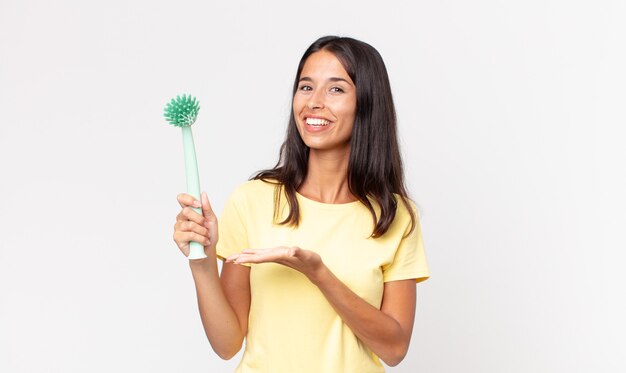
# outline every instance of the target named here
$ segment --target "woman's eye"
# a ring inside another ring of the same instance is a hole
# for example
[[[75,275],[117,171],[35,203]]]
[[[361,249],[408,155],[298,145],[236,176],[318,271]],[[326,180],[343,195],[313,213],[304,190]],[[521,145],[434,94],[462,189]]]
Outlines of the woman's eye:
[[[342,88],[338,87],[332,87],[330,90],[331,92],[340,93],[344,92],[344,90]]]
[[[312,89],[313,88],[307,85],[303,85],[299,87],[299,90],[304,91],[311,91]]]

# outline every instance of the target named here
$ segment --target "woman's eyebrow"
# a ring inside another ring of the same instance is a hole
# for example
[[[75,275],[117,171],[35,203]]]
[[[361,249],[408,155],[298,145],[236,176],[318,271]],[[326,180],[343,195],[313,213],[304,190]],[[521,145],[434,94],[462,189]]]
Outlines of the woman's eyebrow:
[[[352,83],[345,79],[340,77],[332,77],[328,79],[328,80],[332,82],[336,82],[341,81],[346,83],[350,85],[354,85]]]

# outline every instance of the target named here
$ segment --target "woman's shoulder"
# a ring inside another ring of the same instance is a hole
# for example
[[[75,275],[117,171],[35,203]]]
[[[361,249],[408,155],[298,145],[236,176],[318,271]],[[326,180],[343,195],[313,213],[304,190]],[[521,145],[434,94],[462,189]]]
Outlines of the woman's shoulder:
[[[244,182],[238,185],[234,190],[231,197],[237,200],[243,200],[263,198],[265,196],[269,194],[273,195],[275,188],[278,184],[275,180],[270,180],[252,179]]]

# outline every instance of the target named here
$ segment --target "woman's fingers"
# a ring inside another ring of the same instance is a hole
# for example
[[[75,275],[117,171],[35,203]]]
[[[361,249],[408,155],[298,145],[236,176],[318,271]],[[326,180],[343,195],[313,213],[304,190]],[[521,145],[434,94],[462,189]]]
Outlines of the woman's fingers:
[[[205,236],[194,232],[182,231],[175,231],[174,235],[174,239],[177,243],[179,242],[183,242],[187,243],[191,241],[198,242],[204,245],[208,246],[210,243],[209,239]]]
[[[209,221],[217,221],[217,218],[213,211],[206,193],[202,191],[201,198],[201,202],[197,200],[191,195],[182,193],[177,196],[177,199],[182,208],[181,213],[178,214],[176,220],[179,221],[183,221],[190,220],[209,228]],[[202,207],[202,216],[192,208],[197,208]]]
[[[183,252],[188,255],[190,241],[198,242],[204,245],[209,245],[210,241],[210,233],[208,220],[203,216],[194,210],[194,207],[202,207],[201,203],[191,195],[184,193],[177,195],[177,200],[182,208],[180,212],[176,217],[176,221],[174,225],[174,240]]]
[[[201,203],[192,196],[188,194],[184,193],[182,193],[177,196],[177,200],[182,208],[189,206],[195,207],[197,208],[202,207]]]
[[[312,279],[319,271],[323,267],[323,263],[319,254],[312,251],[302,249],[298,247],[275,247],[277,248],[255,250],[247,249],[242,251],[241,253],[235,254],[227,258],[227,262],[238,264],[244,264],[251,263],[255,264],[271,262],[287,266],[300,272]]]
[[[287,264],[295,259],[298,248],[294,247],[275,247],[277,248],[265,249],[259,249],[255,250],[251,249],[244,249],[241,253],[235,254],[227,258],[227,262],[244,263],[257,263],[274,262],[283,264]]]
[[[204,226],[191,221],[177,221],[174,228],[177,231],[188,232],[192,232],[208,237],[209,235],[209,229]]]
[[[206,222],[207,220],[201,215],[195,211],[190,207],[184,207],[178,215],[177,214],[176,221],[182,222],[180,221],[188,221],[186,220],[192,221],[200,225],[206,226]]]
[[[216,219],[216,215],[214,213],[206,192],[202,192],[201,195],[201,201],[202,201],[201,205],[204,217],[208,219]]]

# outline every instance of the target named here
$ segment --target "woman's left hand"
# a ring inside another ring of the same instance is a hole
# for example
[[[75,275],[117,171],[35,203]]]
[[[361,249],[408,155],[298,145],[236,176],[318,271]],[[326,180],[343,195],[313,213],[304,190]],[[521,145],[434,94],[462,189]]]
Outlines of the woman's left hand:
[[[302,249],[298,247],[277,247],[275,248],[254,250],[248,249],[227,258],[227,262],[238,264],[251,263],[266,263],[271,262],[285,265],[302,273],[312,280],[316,277],[324,266],[320,256],[316,253],[312,251]]]

